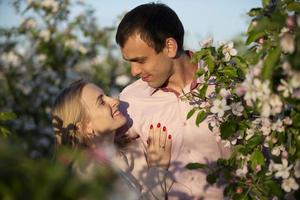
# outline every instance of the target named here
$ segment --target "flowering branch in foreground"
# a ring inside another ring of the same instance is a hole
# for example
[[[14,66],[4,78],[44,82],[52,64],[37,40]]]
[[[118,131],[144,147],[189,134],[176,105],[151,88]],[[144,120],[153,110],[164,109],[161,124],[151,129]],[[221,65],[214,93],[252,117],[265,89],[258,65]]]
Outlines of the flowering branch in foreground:
[[[237,53],[232,42],[214,47],[211,39],[202,43],[203,48],[194,55],[194,61],[199,63],[200,67],[197,74],[202,83],[197,92],[185,96],[187,100],[197,103],[194,109],[189,112],[187,118],[190,118],[193,114],[197,114],[196,125],[204,120],[208,121],[209,127],[215,135],[217,140],[233,150],[229,159],[218,159],[216,169],[209,168],[202,164],[191,163],[186,167],[190,169],[206,168],[210,171],[207,177],[208,182],[215,183],[219,180],[220,174],[226,181],[226,186],[224,192],[225,196],[231,199],[277,199],[299,197],[300,171],[300,50],[300,2],[291,0],[283,0],[281,1],[273,1],[268,4],[263,1],[263,8],[253,8],[248,14],[253,18],[247,33],[248,37],[246,43],[249,47],[246,54],[242,56]]]

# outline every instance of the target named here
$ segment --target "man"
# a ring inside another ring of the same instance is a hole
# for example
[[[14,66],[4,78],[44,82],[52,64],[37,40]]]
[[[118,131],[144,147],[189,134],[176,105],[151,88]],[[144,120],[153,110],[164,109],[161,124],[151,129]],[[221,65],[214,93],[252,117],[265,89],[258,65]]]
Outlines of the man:
[[[181,98],[199,85],[198,81],[195,76],[198,67],[190,62],[191,53],[183,50],[184,28],[176,13],[166,5],[158,3],[151,3],[141,5],[128,12],[121,21],[118,27],[116,37],[116,41],[119,45],[124,59],[131,63],[131,75],[141,77],[137,81],[125,88],[120,95],[121,105],[124,113],[128,118],[127,129],[125,126],[127,136],[134,138],[140,136],[132,148],[126,153],[130,152],[133,158],[132,165],[132,174],[141,184],[142,190],[147,191],[151,186],[144,181],[147,168],[147,163],[143,156],[143,152],[148,141],[148,130],[151,125],[160,126],[165,126],[172,139],[172,153],[171,164],[169,170],[172,176],[173,182],[167,186],[169,199],[223,199],[222,189],[215,186],[210,186],[207,182],[205,173],[198,170],[189,170],[184,167],[189,163],[196,162],[211,164],[224,155],[221,145],[216,142],[215,138],[208,128],[207,120],[196,127],[194,118],[187,120],[186,118],[188,111],[192,109],[192,105]]]

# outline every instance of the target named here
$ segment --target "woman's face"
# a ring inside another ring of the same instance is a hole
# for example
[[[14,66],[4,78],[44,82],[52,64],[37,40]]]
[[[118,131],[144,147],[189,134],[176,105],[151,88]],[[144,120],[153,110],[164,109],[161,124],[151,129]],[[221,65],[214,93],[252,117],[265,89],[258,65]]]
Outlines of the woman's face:
[[[93,130],[98,133],[108,133],[114,131],[122,126],[126,123],[126,119],[118,109],[119,104],[119,100],[110,97],[105,95],[102,89],[93,84],[88,84],[84,86],[82,91],[81,98],[83,106],[87,112],[87,114],[89,117],[87,128]]]

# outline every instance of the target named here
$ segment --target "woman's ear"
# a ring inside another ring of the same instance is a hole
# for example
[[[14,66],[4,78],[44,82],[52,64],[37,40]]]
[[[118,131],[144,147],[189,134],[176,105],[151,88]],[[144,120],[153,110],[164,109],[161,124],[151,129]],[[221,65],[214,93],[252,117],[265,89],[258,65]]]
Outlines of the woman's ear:
[[[93,132],[92,126],[90,122],[77,122],[75,125],[77,130],[82,133],[86,133]]]
[[[177,53],[178,47],[177,43],[175,39],[171,37],[170,37],[166,39],[165,47],[164,49],[168,56],[168,57],[172,58],[176,57]]]

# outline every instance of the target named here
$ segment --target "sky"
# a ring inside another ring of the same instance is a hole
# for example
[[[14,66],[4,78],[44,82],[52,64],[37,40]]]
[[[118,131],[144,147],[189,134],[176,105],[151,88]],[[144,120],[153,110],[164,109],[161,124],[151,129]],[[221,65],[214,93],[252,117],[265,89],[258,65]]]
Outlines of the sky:
[[[195,47],[195,43],[199,44],[199,42],[210,37],[213,37],[215,42],[225,41],[225,42],[245,32],[247,28],[250,19],[246,13],[252,8],[261,6],[261,0],[181,0],[162,0],[158,2],[167,4],[170,7],[177,13],[183,24],[186,32],[185,43],[185,47],[191,48]],[[96,11],[96,15],[99,25],[103,27],[106,26],[118,24],[118,16],[141,4],[150,2],[151,1],[139,0],[112,0],[108,1],[100,0],[81,0],[86,2],[86,4],[91,5]],[[6,5],[10,0],[0,0],[0,26],[9,26],[17,23],[21,20],[15,16],[13,10]],[[73,11],[75,13],[80,11],[75,8]]]

